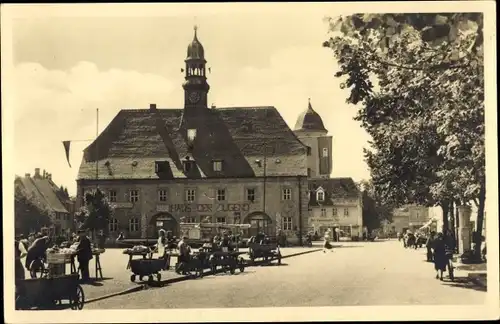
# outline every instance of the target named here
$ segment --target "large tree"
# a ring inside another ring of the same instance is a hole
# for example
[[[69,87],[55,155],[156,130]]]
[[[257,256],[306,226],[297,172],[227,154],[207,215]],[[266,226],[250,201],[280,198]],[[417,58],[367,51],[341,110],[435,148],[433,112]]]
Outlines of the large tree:
[[[15,218],[15,229],[16,235],[22,234],[26,235],[33,231],[40,231],[42,227],[46,227],[51,225],[52,221],[50,217],[50,211],[32,195],[26,191],[23,187],[16,185],[15,188],[15,204],[14,208]]]
[[[441,206],[446,228],[448,210],[451,202],[466,204],[473,200],[478,206],[477,232],[481,233],[484,213],[485,191],[483,36],[482,14],[476,13],[434,13],[430,14],[357,14],[328,20],[332,31],[339,32],[323,44],[332,49],[339,63],[339,70],[335,75],[346,80],[341,86],[351,90],[346,102],[360,106],[356,118],[372,137],[371,148],[365,151],[376,194],[390,204],[400,205],[410,203]],[[479,255],[481,247],[477,243],[475,252]]]
[[[392,222],[392,218],[394,207],[391,205],[386,205],[381,203],[381,199],[378,198],[373,185],[372,181],[362,181],[357,185],[362,193],[362,211],[363,225],[366,226],[369,232],[373,230],[381,227],[384,220]]]
[[[81,228],[90,230],[93,232],[102,230],[105,236],[107,236],[109,229],[109,221],[112,217],[114,209],[105,195],[100,189],[85,193],[85,204],[76,212],[75,217]]]

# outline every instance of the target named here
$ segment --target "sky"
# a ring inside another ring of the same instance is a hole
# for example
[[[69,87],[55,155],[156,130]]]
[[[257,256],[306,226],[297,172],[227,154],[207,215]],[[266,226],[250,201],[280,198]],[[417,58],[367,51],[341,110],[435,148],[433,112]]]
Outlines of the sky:
[[[331,4],[303,6],[301,10],[250,10],[240,7],[233,10],[202,10],[202,5],[190,6],[163,5],[155,14],[131,13],[124,15],[114,14],[113,7],[99,12],[74,11],[64,14],[52,15],[48,9],[28,18],[15,18],[12,24],[15,171],[16,175],[33,174],[36,167],[51,173],[54,181],[59,185],[67,186],[71,195],[76,192],[76,178],[83,150],[96,135],[96,108],[99,108],[99,131],[103,130],[121,109],[134,108],[147,108],[151,102],[162,108],[183,108],[182,71],[187,48],[193,37],[193,26],[198,24],[198,37],[205,49],[205,55],[212,72],[207,77],[210,85],[209,103],[219,107],[232,106],[275,106],[292,129],[299,114],[306,109],[309,97],[313,107],[322,117],[325,125],[333,139],[333,177],[353,177],[356,181],[369,178],[369,172],[363,158],[363,147],[367,147],[368,135],[353,118],[358,108],[345,103],[349,91],[340,89],[340,80],[334,77],[337,67],[332,51],[322,47],[322,42],[328,39],[328,27],[322,18],[337,15]],[[70,168],[66,162],[62,140],[78,140],[71,143]]]

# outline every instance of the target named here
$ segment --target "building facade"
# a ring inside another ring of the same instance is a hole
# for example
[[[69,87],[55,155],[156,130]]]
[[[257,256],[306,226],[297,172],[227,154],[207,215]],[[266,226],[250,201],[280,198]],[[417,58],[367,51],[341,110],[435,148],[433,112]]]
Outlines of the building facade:
[[[352,178],[331,178],[329,179],[316,180],[310,179],[309,182],[310,195],[309,212],[309,229],[321,235],[329,228],[339,232],[340,237],[356,240],[362,236],[363,229],[362,212],[362,199],[361,194],[354,182]]]
[[[308,148],[294,134],[275,107],[240,107],[216,108],[207,106],[207,98],[210,87],[207,81],[205,53],[195,31],[194,40],[189,44],[185,61],[184,107],[180,109],[162,109],[153,104],[147,109],[122,109],[107,127],[85,151],[77,179],[78,204],[82,205],[85,192],[98,187],[106,193],[115,207],[114,217],[109,223],[111,236],[123,232],[127,238],[143,238],[156,237],[158,230],[162,228],[178,233],[180,229],[179,223],[196,223],[208,220],[215,223],[246,223],[251,225],[247,235],[263,232],[273,236],[277,229],[282,229],[286,232],[304,231],[307,225],[308,199]]]
[[[51,233],[57,235],[65,235],[74,229],[74,202],[69,199],[52,180],[52,175],[44,170],[42,174],[39,168],[35,168],[35,172],[33,176],[27,172],[24,177],[16,177],[15,182],[15,186],[19,186],[25,192],[29,195],[30,199],[34,200],[35,204],[47,211],[52,223]]]
[[[392,223],[391,224],[391,230],[401,233],[407,230],[413,231],[413,232],[417,230],[428,223],[431,219],[428,207],[415,205],[407,205],[393,211]],[[436,226],[432,226],[433,229]]]

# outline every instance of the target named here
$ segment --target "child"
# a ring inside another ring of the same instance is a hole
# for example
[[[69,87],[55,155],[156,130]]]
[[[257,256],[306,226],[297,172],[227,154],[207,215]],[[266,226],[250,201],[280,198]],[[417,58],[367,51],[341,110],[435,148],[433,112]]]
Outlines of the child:
[[[331,236],[331,232],[329,228],[325,233],[324,238],[323,252],[326,253],[326,250],[333,251],[333,247],[330,243]]]

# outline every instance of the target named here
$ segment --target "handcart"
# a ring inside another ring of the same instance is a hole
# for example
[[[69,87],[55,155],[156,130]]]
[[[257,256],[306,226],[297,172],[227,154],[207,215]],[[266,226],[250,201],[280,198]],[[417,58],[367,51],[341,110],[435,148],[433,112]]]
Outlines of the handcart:
[[[56,309],[58,304],[63,305],[62,301],[67,300],[70,307],[74,310],[79,310],[83,309],[85,302],[85,297],[83,289],[78,282],[79,279],[77,274],[43,278],[35,278],[20,280],[16,280],[16,309],[30,309],[34,308],[41,309]]]
[[[209,252],[202,251],[192,253],[190,256],[188,262],[178,262],[175,266],[175,271],[178,273],[184,273],[192,276],[196,278],[202,277],[205,269],[211,269],[210,256]]]
[[[217,268],[220,267],[225,272],[229,271],[231,274],[235,274],[237,268],[240,272],[244,272],[245,266],[245,260],[240,256],[246,252],[227,251],[221,250],[223,251],[217,251],[212,253],[211,263],[212,271],[214,274],[217,272]]]
[[[255,263],[255,259],[261,258],[266,262],[271,262],[276,259],[279,266],[282,258],[280,251],[279,245],[273,243],[269,244],[249,243],[249,256],[251,261]]]
[[[158,281],[161,281],[161,275],[160,271],[164,270],[166,266],[167,260],[162,258],[156,259],[148,258],[150,259],[138,259],[130,261],[130,267],[133,274],[131,275],[130,279],[133,283],[135,281],[137,276],[138,276],[141,281],[144,281],[144,277],[148,277],[148,282],[151,283],[155,280],[153,275],[155,275]]]

